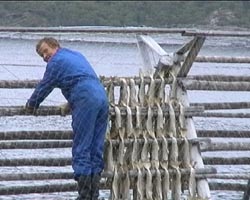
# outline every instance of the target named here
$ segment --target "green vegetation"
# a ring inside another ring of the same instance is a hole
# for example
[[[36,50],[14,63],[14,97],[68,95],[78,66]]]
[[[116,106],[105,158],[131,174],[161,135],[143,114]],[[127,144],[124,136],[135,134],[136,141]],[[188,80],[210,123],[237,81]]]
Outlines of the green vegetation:
[[[236,26],[246,28],[250,27],[250,1],[0,1],[0,26],[29,26],[33,27],[70,26],[138,26],[161,27],[183,27],[206,26]]]

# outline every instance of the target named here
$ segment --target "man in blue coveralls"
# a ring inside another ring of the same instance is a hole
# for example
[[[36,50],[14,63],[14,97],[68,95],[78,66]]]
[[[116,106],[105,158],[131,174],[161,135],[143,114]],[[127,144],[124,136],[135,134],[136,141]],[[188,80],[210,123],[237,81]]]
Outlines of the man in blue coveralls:
[[[53,38],[48,37],[40,40],[36,47],[36,51],[43,59],[47,63],[46,70],[42,79],[38,84],[30,98],[28,100],[25,107],[27,113],[33,113],[38,108],[40,104],[52,91],[56,87],[61,89],[62,93],[68,102],[68,105],[71,110],[72,116],[73,139],[72,154],[72,166],[74,173],[74,178],[78,184],[78,191],[79,195],[77,200],[97,200],[99,195],[99,185],[101,177],[101,173],[104,167],[103,154],[105,137],[108,120],[109,107],[105,89],[90,64],[81,53],[65,48],[61,48],[59,42]]]

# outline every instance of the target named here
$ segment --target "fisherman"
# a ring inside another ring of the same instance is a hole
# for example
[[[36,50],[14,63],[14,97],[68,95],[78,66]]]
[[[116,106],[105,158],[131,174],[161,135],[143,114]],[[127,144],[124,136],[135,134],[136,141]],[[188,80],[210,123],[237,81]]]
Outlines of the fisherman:
[[[99,79],[92,67],[85,57],[79,52],[71,50],[66,48],[62,48],[59,43],[55,38],[45,37],[38,42],[36,46],[36,51],[43,59],[47,63],[46,70],[42,79],[38,84],[30,98],[28,100],[25,107],[27,113],[34,113],[44,99],[51,93],[54,88],[60,88],[67,101],[66,105],[62,106],[62,113],[69,112],[71,109],[72,119],[73,138],[72,155],[72,166],[74,173],[74,178],[78,184],[78,196],[77,200],[97,200],[99,195],[99,186],[101,177],[101,173],[104,167],[103,155],[104,149],[104,143],[108,119],[109,107],[105,89]]]

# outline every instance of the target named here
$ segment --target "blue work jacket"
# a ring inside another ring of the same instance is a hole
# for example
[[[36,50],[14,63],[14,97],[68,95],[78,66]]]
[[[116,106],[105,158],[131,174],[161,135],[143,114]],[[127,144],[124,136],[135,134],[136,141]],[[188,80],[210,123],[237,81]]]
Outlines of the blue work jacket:
[[[39,82],[30,98],[27,103],[30,107],[38,108],[40,104],[51,92],[55,88],[61,88],[62,93],[69,103],[72,109],[79,101],[84,101],[90,99],[93,103],[97,99],[103,98],[105,100],[106,96],[104,88],[96,74],[90,64],[82,54],[78,52],[65,48],[59,48],[57,52],[53,55],[47,64],[45,73],[41,81]]]

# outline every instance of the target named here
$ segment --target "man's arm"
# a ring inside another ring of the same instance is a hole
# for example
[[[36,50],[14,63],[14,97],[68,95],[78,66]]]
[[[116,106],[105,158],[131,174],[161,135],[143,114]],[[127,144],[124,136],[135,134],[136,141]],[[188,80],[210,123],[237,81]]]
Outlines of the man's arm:
[[[46,70],[44,74],[43,79],[39,82],[31,96],[28,100],[25,107],[28,109],[32,110],[33,109],[37,109],[42,101],[49,95],[56,86],[57,82],[58,70],[56,70],[56,66],[55,63],[49,63],[46,68]]]

